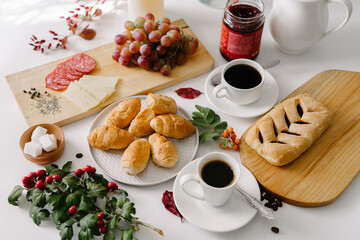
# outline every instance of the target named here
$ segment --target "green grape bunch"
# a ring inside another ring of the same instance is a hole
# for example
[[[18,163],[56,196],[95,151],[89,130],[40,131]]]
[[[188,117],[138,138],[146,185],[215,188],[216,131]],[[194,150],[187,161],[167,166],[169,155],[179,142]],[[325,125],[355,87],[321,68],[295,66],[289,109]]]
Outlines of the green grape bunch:
[[[171,70],[177,65],[183,65],[186,61],[187,56],[193,55],[198,47],[199,43],[197,39],[184,33],[178,26],[172,25],[170,19],[165,17],[155,20],[154,15],[149,13],[144,16],[137,17],[133,22],[129,20],[124,23],[125,31],[121,34],[116,35],[115,38],[116,48],[111,57],[116,61],[125,66],[133,64],[147,70],[160,71],[162,75],[166,76],[170,75]]]

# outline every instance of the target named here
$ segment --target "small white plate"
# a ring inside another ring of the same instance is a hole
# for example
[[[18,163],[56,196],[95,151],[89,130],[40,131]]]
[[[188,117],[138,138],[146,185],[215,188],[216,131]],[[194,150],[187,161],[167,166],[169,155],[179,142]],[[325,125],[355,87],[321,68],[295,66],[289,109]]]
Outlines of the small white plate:
[[[246,118],[250,118],[255,117],[261,115],[265,113],[274,106],[277,101],[279,94],[279,90],[277,82],[274,78],[269,72],[265,70],[265,79],[262,96],[255,102],[250,104],[244,105],[239,105],[232,102],[228,99],[226,97],[218,98],[213,94],[214,87],[211,82],[211,79],[216,75],[220,73],[224,66],[220,66],[212,71],[209,75],[206,81],[205,86],[205,93],[208,100],[212,105],[220,111],[228,115],[236,117]]]
[[[204,202],[191,197],[182,190],[179,183],[181,176],[190,173],[195,173],[197,163],[200,159],[196,159],[185,166],[178,174],[175,180],[173,188],[173,192],[175,203],[179,211],[187,221],[195,225],[206,230],[216,232],[225,232],[232,231],[244,226],[253,219],[257,212],[255,209],[250,206],[242,195],[235,190],[234,191],[231,198],[227,203],[220,207],[211,207]],[[260,190],[257,181],[248,169],[242,165],[240,165],[240,178],[238,184],[245,191],[260,200]],[[195,182],[190,182],[186,184],[190,188],[200,188]]]
[[[120,150],[116,150],[114,149],[105,151],[94,148],[89,144],[89,151],[93,160],[104,173],[115,180],[126,184],[138,186],[146,186],[158,184],[166,181],[172,178],[174,178],[181,169],[194,158],[198,147],[199,141],[198,131],[197,128],[195,133],[183,139],[178,139],[168,138],[176,147],[179,153],[179,159],[177,164],[172,168],[165,168],[157,167],[152,161],[151,156],[148,165],[143,172],[134,176],[130,176],[123,171],[121,165],[121,160],[124,149]],[[107,107],[101,112],[97,116],[92,125],[89,132],[97,127],[104,125],[106,116],[122,101],[128,98],[125,98],[112,104]],[[186,118],[186,119],[190,119],[190,118],[184,109],[179,106],[177,114]],[[129,97],[130,98],[138,97],[141,101],[142,105],[141,110],[145,108],[145,103],[146,95],[142,95]]]

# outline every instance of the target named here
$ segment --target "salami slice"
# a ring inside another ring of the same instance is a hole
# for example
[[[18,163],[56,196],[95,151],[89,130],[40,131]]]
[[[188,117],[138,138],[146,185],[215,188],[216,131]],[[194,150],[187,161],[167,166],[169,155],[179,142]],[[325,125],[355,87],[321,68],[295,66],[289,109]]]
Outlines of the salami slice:
[[[52,72],[46,76],[45,81],[46,87],[56,91],[61,91],[66,89],[67,87],[67,85],[62,85],[54,81],[56,77],[55,73],[54,72],[54,71]]]
[[[73,75],[78,76],[80,79],[84,74],[85,73],[76,70],[71,66],[72,62],[71,63],[72,59],[70,59],[66,61],[65,60],[64,65],[69,73]]]
[[[81,53],[79,53],[72,57],[70,62],[68,66],[69,66],[77,71],[84,73],[88,73],[94,70],[96,66],[96,64],[95,60],[88,55]]]
[[[71,70],[67,68],[67,62],[69,61],[64,62],[59,64],[58,65],[56,69],[58,72],[62,72],[62,76],[70,80],[78,80],[83,74],[78,72],[72,71]]]

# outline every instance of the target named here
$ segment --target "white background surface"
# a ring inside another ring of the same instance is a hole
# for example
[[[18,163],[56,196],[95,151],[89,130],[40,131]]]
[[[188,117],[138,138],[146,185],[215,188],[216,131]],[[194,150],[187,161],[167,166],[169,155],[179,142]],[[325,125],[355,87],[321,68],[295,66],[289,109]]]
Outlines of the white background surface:
[[[123,31],[123,23],[127,18],[127,2],[122,0],[114,2],[109,0],[102,7],[104,15],[94,22],[97,35],[93,41],[86,41],[76,37],[71,38],[66,51],[59,50],[46,55],[35,52],[28,45],[30,35],[48,36],[48,30],[66,33],[66,24],[57,18],[78,5],[73,1],[41,0],[23,1],[2,0],[0,4],[0,99],[2,110],[0,121],[0,160],[0,211],[2,215],[0,219],[1,239],[59,239],[58,231],[51,220],[43,222],[38,228],[27,214],[31,205],[22,199],[18,208],[7,203],[7,197],[14,185],[21,184],[21,178],[29,172],[41,168],[23,158],[19,145],[19,137],[28,127],[5,80],[4,76],[112,42],[114,35]],[[135,235],[140,239],[205,239],[209,240],[226,239],[360,239],[360,179],[358,175],[339,198],[328,206],[313,208],[302,208],[286,204],[276,212],[276,221],[267,221],[257,215],[249,224],[238,230],[227,233],[213,233],[198,228],[186,221],[182,224],[179,219],[165,210],[161,202],[162,192],[172,189],[173,179],[160,185],[149,187],[134,187],[120,184],[120,188],[127,190],[137,209],[137,217],[164,230],[165,237],[160,237],[153,231],[143,228]],[[360,1],[352,0],[354,7],[353,15],[345,27],[318,43],[309,51],[301,55],[292,56],[283,54],[276,49],[266,20],[260,54],[257,60],[265,60],[275,57],[281,60],[280,64],[268,70],[278,82],[280,90],[279,101],[316,74],[329,69],[337,69],[360,71]],[[174,20],[183,17],[214,59],[216,67],[226,63],[219,53],[220,28],[223,11],[209,8],[196,0],[165,0],[165,15]],[[63,127],[66,138],[66,148],[62,157],[54,163],[62,165],[69,160],[73,161],[73,170],[88,164],[94,165],[88,153],[86,137],[95,115]],[[198,77],[161,91],[171,96],[190,113],[195,110],[195,104],[211,107],[204,95],[194,100],[181,99],[174,92],[177,88],[190,86],[203,91],[207,73]],[[235,118],[220,114],[222,119],[227,121],[239,136],[257,119],[246,119]],[[344,15],[344,10],[338,5],[333,5],[330,12],[330,26],[339,23]],[[215,142],[201,145],[195,157],[199,157],[211,151],[220,150]],[[265,1],[267,18],[271,9],[272,1]],[[273,234],[270,229],[273,225],[280,228],[280,234]],[[85,153],[82,159],[74,158],[77,152]],[[239,152],[229,152],[235,157],[239,159]]]

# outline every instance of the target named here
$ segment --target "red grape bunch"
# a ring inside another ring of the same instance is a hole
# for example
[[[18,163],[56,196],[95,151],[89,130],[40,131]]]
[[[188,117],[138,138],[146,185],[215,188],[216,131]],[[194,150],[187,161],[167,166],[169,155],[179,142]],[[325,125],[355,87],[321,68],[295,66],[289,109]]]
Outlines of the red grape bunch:
[[[181,65],[185,63],[187,55],[191,55],[194,54],[198,46],[198,39],[184,33],[179,27],[172,25],[170,19],[165,17],[155,20],[154,15],[149,13],[142,17],[138,17],[133,21],[126,21],[124,25],[126,30],[121,34],[115,36],[116,49],[112,56],[114,60],[125,66],[131,63],[141,67],[142,68],[148,70],[160,71],[163,76],[168,76],[176,64]]]

